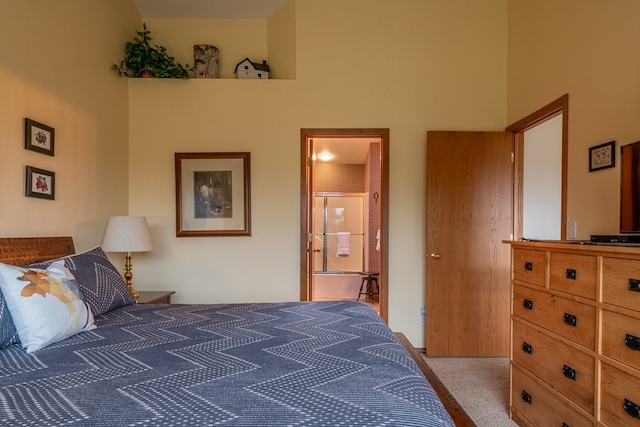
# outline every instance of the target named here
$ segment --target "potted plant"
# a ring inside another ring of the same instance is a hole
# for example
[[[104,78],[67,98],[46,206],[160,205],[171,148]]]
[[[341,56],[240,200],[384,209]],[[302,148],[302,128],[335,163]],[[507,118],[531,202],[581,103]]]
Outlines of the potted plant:
[[[183,65],[175,61],[174,57],[168,55],[165,47],[156,45],[151,43],[150,31],[146,28],[146,23],[143,23],[143,31],[137,31],[138,37],[134,37],[133,41],[126,42],[125,47],[125,58],[118,64],[113,64],[112,69],[116,71],[120,76],[135,77],[181,78],[185,79],[189,77],[188,72],[192,70],[187,64]]]

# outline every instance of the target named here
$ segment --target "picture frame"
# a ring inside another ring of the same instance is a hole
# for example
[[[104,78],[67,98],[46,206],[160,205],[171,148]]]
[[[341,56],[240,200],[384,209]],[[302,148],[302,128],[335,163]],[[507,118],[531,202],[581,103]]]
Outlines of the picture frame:
[[[250,195],[250,152],[208,152],[186,153],[175,153],[176,218],[176,237],[222,236],[251,236]]]
[[[51,127],[28,118],[25,118],[25,131],[24,148],[33,151],[52,156],[54,156],[55,150],[55,129]]]
[[[48,171],[30,166],[25,166],[25,196],[29,197],[45,199],[51,200],[55,200],[55,172]]]
[[[589,172],[615,167],[615,141],[611,141],[606,143],[595,146],[589,148]]]

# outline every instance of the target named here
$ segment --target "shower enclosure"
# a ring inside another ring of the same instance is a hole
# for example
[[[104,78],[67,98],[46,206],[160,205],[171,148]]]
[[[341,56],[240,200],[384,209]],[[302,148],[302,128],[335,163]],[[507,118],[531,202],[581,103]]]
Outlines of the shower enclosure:
[[[338,299],[343,298],[353,299],[357,297],[361,277],[358,273],[364,271],[365,255],[365,198],[363,193],[315,193],[314,198],[313,244],[314,260],[314,298]]]

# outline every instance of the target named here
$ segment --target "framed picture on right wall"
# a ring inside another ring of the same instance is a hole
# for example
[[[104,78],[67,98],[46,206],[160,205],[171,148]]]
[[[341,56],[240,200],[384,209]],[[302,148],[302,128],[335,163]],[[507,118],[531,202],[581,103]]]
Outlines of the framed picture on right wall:
[[[615,141],[611,141],[606,143],[589,148],[589,173],[598,170],[615,167]]]

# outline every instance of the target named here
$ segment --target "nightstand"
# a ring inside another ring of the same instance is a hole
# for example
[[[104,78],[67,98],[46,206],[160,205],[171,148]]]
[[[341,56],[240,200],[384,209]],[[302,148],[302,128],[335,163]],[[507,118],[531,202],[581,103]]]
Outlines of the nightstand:
[[[137,300],[137,304],[158,304],[162,303],[169,304],[171,303],[171,296],[176,292],[172,291],[138,291],[139,296]]]

